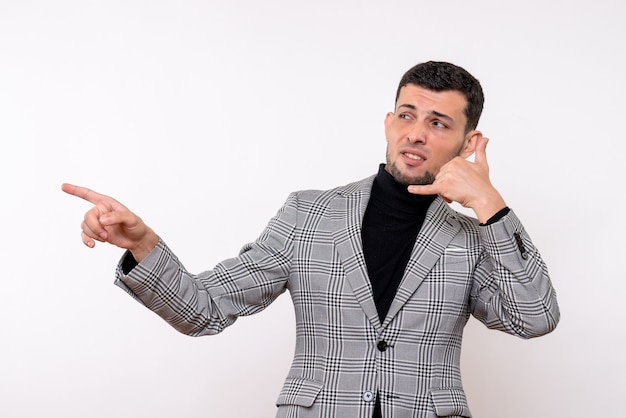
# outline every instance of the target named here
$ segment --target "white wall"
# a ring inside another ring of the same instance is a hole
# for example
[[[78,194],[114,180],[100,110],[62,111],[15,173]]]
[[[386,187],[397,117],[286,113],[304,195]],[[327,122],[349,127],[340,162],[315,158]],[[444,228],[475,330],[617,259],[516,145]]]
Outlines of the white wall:
[[[392,109],[396,85],[403,72],[417,62],[432,59],[453,61],[479,77],[488,98],[480,127],[491,140],[488,151],[493,182],[524,221],[549,266],[562,310],[562,321],[555,333],[529,342],[489,330],[472,319],[467,329],[463,357],[464,381],[474,415],[483,418],[614,416],[626,385],[624,305],[624,222],[622,214],[626,53],[625,1],[428,1],[197,1],[0,0],[0,179],[1,335],[0,354],[0,417],[270,417],[293,351],[293,316],[288,295],[259,315],[243,319],[218,337],[192,339],[178,333],[112,285],[114,268],[122,250],[102,245],[91,251],[80,242],[79,225],[88,204],[60,192],[61,182],[74,182],[117,197],[159,232],[192,271],[199,272],[236,253],[243,244],[255,238],[292,189],[332,187],[372,174],[384,157],[383,116]]]

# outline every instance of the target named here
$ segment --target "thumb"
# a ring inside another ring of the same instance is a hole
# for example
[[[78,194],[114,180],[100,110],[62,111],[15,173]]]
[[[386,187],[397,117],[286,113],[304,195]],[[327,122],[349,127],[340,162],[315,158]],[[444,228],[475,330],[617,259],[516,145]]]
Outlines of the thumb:
[[[486,137],[482,137],[477,144],[475,152],[475,157],[474,162],[480,164],[487,164],[486,149],[487,145],[490,139]]]

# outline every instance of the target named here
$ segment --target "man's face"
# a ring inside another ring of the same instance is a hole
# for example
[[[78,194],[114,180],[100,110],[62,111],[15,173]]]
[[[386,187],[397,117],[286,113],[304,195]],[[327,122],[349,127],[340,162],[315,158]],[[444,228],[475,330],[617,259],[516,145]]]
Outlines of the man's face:
[[[395,113],[387,113],[385,120],[385,131],[387,143],[387,164],[385,168],[397,181],[404,185],[417,184],[431,184],[442,166],[455,157],[460,155],[465,159],[473,153],[480,132],[476,131],[464,132],[467,120],[464,110],[468,102],[459,91],[449,91],[435,92],[409,83],[401,89],[396,105]]]

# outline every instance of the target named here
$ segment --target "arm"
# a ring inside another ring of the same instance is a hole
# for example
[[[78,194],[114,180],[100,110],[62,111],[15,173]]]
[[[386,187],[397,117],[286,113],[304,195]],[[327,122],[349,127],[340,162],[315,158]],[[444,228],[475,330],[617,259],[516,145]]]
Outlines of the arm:
[[[220,263],[213,269],[197,275],[190,274],[162,240],[135,215],[114,199],[81,187],[65,184],[61,187],[65,192],[82,198],[96,205],[85,216],[82,226],[82,240],[90,248],[95,245],[95,241],[108,242],[131,251],[122,258],[116,273],[116,283],[140,302],[160,316],[181,333],[195,336],[218,333],[236,320],[238,316],[253,314],[263,309],[285,291],[291,259],[293,229],[296,225],[297,199],[293,194],[285,205],[271,221],[260,237],[254,242],[244,247],[239,256]]]
[[[560,315],[555,293],[550,280],[547,268],[539,253],[514,212],[510,211],[506,216],[491,225],[479,227],[482,241],[486,251],[474,274],[474,282],[470,296],[470,307],[472,314],[489,328],[497,329],[526,338],[541,336],[552,331],[558,323]]]
[[[506,202],[490,182],[486,153],[487,139],[477,132],[475,147],[466,148],[462,155],[451,160],[442,167],[431,185],[409,186],[409,191],[418,194],[438,194],[448,202],[455,201],[466,207],[473,209],[480,223],[480,232],[485,251],[475,271],[473,286],[470,297],[470,308],[474,316],[491,328],[498,329],[527,338],[535,337],[552,331],[559,321],[560,313],[545,264],[516,215],[511,211],[506,212]],[[472,151],[476,152],[474,162],[463,159]]]
[[[293,246],[292,238],[296,223],[296,198],[293,194],[256,241],[245,246],[238,256],[219,263],[214,269],[195,275],[188,272],[165,244],[160,240],[152,252],[125,275],[120,262],[116,275],[116,284],[128,292],[147,307],[156,313],[181,333],[194,336],[217,334],[236,321],[239,316],[250,315],[261,311],[285,291],[291,263]]]

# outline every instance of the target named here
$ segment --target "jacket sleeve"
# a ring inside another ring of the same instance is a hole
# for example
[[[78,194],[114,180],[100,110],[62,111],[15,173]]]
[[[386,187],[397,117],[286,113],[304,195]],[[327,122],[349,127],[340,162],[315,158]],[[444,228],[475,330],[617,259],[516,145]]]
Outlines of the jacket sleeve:
[[[560,317],[555,291],[551,283],[546,265],[513,210],[494,224],[479,227],[485,251],[477,267],[470,297],[470,307],[474,316],[490,328],[500,330],[526,338],[537,337],[551,332],[556,326]]]
[[[193,336],[216,334],[233,323],[238,317],[257,313],[265,308],[286,290],[293,243],[292,239],[297,217],[297,201],[295,195],[291,195],[257,240],[243,247],[238,256],[219,263],[214,269],[195,275],[188,272],[166,244],[161,240],[149,255],[125,275],[122,261],[118,264],[115,283],[182,333]]]

